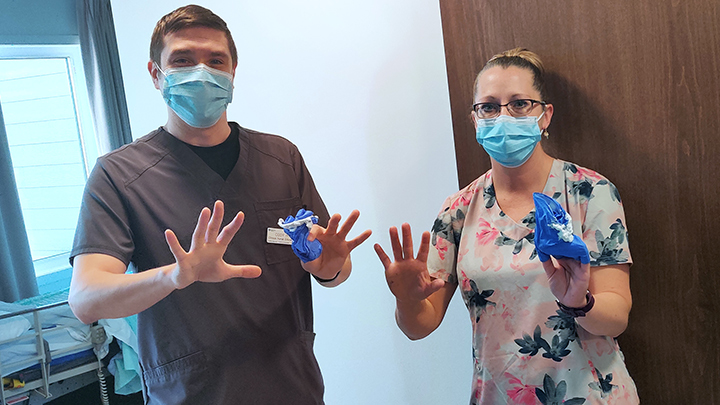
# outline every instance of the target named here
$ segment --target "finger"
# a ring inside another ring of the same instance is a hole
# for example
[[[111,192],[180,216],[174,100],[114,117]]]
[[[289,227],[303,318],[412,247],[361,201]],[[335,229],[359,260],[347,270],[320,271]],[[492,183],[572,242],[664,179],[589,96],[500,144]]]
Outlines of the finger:
[[[224,204],[219,200],[215,202],[213,210],[212,215],[209,222],[208,227],[205,238],[205,242],[212,242],[216,240],[224,217]]]
[[[326,230],[322,227],[316,224],[310,229],[307,239],[310,242],[315,240],[318,236],[322,235]]]
[[[414,251],[412,237],[411,229],[409,223],[405,223],[402,225],[403,247],[403,254],[405,259],[412,259],[414,256]]]
[[[338,233],[344,240],[359,217],[360,214],[358,210],[353,210],[348,217],[341,227]]]
[[[341,219],[340,215],[336,213],[336,214],[332,215],[328,223],[328,225],[325,231],[325,234],[329,236],[332,235],[336,234],[338,225]]]
[[[552,260],[547,260],[549,261],[542,262],[543,268],[548,278],[552,278],[555,273],[558,269],[555,266]]]
[[[254,265],[229,265],[231,271],[230,278],[255,278],[259,277],[262,273],[261,267]]]
[[[390,233],[391,245],[393,252],[395,262],[401,261],[403,260],[402,247],[399,240],[398,231],[396,227],[391,227],[389,231]]]
[[[392,263],[391,259],[387,255],[379,244],[375,244],[374,249],[385,269],[386,270],[389,268]]]
[[[210,209],[205,207],[201,210],[196,227],[193,233],[192,238],[191,251],[195,247],[203,244],[205,239],[205,235],[207,228],[210,215]]]
[[[425,292],[426,296],[427,297],[440,290],[446,283],[444,280],[440,279],[434,279],[431,283],[427,285],[424,292]]]
[[[223,229],[220,234],[217,238],[217,243],[227,247],[242,225],[244,221],[244,213],[241,211],[236,214],[234,219],[227,225]]]
[[[347,245],[350,251],[351,251],[361,244],[371,236],[372,232],[371,230],[367,230],[355,238],[347,242]]]
[[[430,232],[424,231],[421,237],[421,244],[419,248],[417,256],[417,260],[424,262],[427,262],[427,258],[429,253],[430,239]]]
[[[164,233],[167,244],[176,260],[176,261],[180,261],[187,254],[180,244],[178,238],[172,230],[166,229]]]

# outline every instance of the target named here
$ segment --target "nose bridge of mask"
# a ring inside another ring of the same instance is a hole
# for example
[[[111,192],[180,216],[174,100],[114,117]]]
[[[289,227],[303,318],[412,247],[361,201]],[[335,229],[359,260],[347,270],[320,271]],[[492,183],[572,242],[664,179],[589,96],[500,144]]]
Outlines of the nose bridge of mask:
[[[501,123],[505,123],[525,125],[531,122],[538,123],[540,119],[544,116],[545,110],[538,117],[530,116],[519,117],[515,117],[508,115],[503,114],[493,118],[489,118],[481,119],[477,121],[478,126],[487,127],[492,127],[496,125]]]
[[[232,74],[216,69],[207,66],[203,63],[194,66],[171,68],[164,71],[157,67],[165,77],[163,81],[163,88],[171,87],[176,85],[194,82],[202,82],[211,84],[228,90],[233,88],[232,81]]]

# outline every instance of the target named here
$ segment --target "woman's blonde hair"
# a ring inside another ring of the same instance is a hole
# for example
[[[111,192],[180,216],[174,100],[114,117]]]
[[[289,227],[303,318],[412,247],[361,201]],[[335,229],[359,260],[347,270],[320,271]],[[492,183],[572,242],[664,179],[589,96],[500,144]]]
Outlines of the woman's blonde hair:
[[[545,100],[545,84],[544,75],[545,71],[544,66],[539,56],[535,53],[525,48],[518,47],[497,54],[488,60],[483,68],[476,77],[474,85],[474,94],[477,90],[477,86],[480,75],[486,70],[495,66],[506,68],[513,66],[525,69],[530,70],[533,75],[533,86],[540,94],[542,100]]]

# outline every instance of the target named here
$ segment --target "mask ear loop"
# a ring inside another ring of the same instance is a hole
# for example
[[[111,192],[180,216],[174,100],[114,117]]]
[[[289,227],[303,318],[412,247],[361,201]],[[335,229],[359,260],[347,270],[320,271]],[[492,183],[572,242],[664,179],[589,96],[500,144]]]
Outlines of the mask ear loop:
[[[543,128],[542,130],[541,128],[541,136],[544,136],[546,140],[547,139],[549,138],[549,133],[547,130],[547,128]],[[543,112],[539,117],[538,115],[537,121],[539,121],[543,116],[545,112],[544,110]]]
[[[162,70],[156,62],[153,62],[153,63],[156,68],[162,75],[162,80],[159,79],[161,84],[161,91],[164,89],[165,85],[165,79],[167,78],[167,74]]]

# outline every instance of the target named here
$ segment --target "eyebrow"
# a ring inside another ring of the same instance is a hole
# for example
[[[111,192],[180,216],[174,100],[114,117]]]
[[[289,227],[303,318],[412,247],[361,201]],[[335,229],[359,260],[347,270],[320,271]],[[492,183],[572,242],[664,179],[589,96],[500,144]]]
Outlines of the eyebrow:
[[[528,95],[526,95],[522,93],[517,93],[510,96],[508,103],[509,102],[521,99],[532,99],[532,97]],[[473,104],[487,103],[491,103],[500,104],[501,102],[499,99],[493,96],[488,96],[486,101],[479,101]]]
[[[196,52],[190,49],[179,49],[174,51],[168,56],[168,60],[174,57],[187,55],[191,55],[195,53]],[[219,51],[212,51],[209,56],[215,57],[219,57],[230,58],[230,55],[228,53]]]

